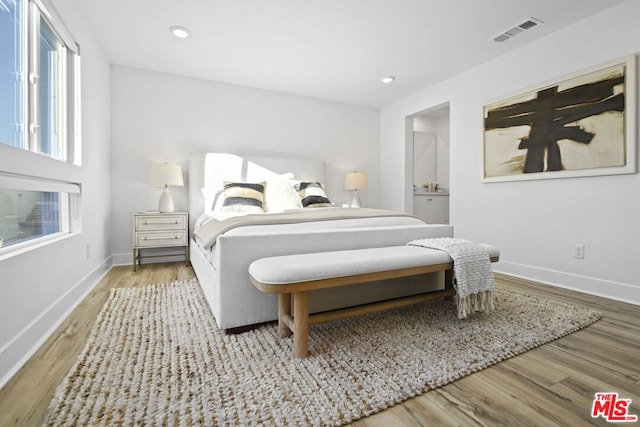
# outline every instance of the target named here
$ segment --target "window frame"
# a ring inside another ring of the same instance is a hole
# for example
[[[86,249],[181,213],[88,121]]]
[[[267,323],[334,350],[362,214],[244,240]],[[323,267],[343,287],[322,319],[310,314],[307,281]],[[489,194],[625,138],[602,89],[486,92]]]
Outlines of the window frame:
[[[0,248],[0,260],[72,235],[81,231],[81,186],[72,178],[77,176],[77,168],[82,165],[80,100],[81,74],[80,48],[51,4],[45,0],[22,0],[20,4],[20,43],[16,43],[21,67],[20,77],[21,103],[20,144],[16,145],[0,143],[0,190],[34,191],[53,192],[58,194],[60,230],[56,232]],[[42,151],[40,146],[38,102],[40,98],[39,70],[40,46],[40,22],[45,22],[55,39],[62,46],[61,65],[63,71],[58,82],[63,90],[60,105],[63,117],[59,123],[62,127],[62,151],[56,157]]]
[[[61,238],[80,231],[80,222],[79,209],[81,198],[81,186],[75,183],[37,178],[14,174],[0,173],[0,191],[5,190],[30,191],[47,192],[57,193],[59,198],[59,216],[60,230],[56,232],[41,236],[8,246],[0,247],[0,261],[6,254],[21,253],[26,248],[37,246],[41,243]]]
[[[23,132],[27,132],[23,144],[29,151],[47,156],[60,161],[81,165],[79,130],[80,101],[80,48],[52,7],[42,0],[25,0],[23,6],[27,24],[23,30],[24,43],[27,47],[27,54],[23,55],[23,68],[27,77],[24,81],[23,92],[25,99],[24,121],[29,123],[27,127]],[[60,101],[62,107],[61,111],[64,115],[62,124],[62,151],[61,156],[53,156],[42,152],[41,146],[42,138],[42,129],[39,104],[41,97],[41,77],[43,73],[41,68],[40,55],[41,21],[46,23],[54,35],[64,48],[61,63],[63,70],[63,77],[58,83],[62,85],[64,95]]]

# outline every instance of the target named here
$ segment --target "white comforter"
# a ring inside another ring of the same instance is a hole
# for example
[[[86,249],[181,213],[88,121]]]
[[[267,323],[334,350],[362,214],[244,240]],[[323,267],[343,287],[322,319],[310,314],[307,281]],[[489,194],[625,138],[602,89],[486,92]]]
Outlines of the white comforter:
[[[196,222],[194,232],[197,243],[204,249],[210,249],[215,243],[218,236],[229,231],[240,227],[282,224],[291,224],[325,222],[329,221],[374,218],[405,217],[416,218],[412,215],[395,211],[365,208],[316,208],[312,209],[302,209],[280,212],[272,212],[260,214],[242,214],[230,212],[211,212],[203,214]]]

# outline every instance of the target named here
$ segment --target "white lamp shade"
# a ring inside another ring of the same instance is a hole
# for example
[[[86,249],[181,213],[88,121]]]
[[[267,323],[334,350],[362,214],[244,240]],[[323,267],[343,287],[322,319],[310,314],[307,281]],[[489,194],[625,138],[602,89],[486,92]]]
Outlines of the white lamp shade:
[[[151,165],[149,177],[149,184],[153,186],[182,186],[184,185],[181,167],[179,164],[155,163]]]
[[[352,172],[345,175],[344,186],[345,190],[352,190],[367,189],[367,176],[365,173],[357,172]]]

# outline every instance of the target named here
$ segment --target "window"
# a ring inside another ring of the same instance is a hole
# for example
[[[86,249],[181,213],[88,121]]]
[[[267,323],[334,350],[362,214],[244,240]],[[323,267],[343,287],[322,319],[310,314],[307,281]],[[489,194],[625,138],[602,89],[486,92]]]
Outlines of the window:
[[[0,90],[10,96],[0,98],[0,143],[43,154],[62,161],[79,164],[80,159],[76,157],[79,131],[79,49],[60,20],[54,17],[53,10],[39,0],[0,0]]]
[[[43,192],[10,190],[8,191],[0,191],[0,247],[9,246],[27,241],[36,238],[50,235],[61,231],[60,214],[60,204],[61,194],[53,192]]]
[[[6,174],[0,174],[0,252],[4,252],[4,248],[11,246],[21,246],[36,239],[69,232],[74,218],[77,218],[77,204],[79,200],[80,185]]]
[[[23,25],[22,4],[20,0],[14,1],[0,0],[0,93],[4,94],[0,98],[0,142],[11,146],[24,148],[24,141],[22,125],[24,121],[24,93],[21,82],[24,74],[23,39],[22,35]]]
[[[39,79],[39,90],[38,115],[40,119],[40,132],[35,134],[40,137],[38,150],[43,153],[55,158],[64,158],[65,148],[65,128],[63,118],[63,98],[61,94],[64,90],[63,67],[65,52],[64,47],[45,20],[40,19],[40,30]]]
[[[0,0],[0,99],[0,253],[4,253],[9,246],[20,247],[40,239],[72,231],[77,218],[74,208],[79,202],[80,185],[59,180],[61,176],[73,174],[66,170],[80,164],[80,89],[80,67],[79,48],[47,0]],[[52,163],[67,163],[62,167],[30,167],[42,154],[53,159]],[[16,148],[29,154],[17,156]],[[13,157],[19,157],[19,161],[11,163]]]

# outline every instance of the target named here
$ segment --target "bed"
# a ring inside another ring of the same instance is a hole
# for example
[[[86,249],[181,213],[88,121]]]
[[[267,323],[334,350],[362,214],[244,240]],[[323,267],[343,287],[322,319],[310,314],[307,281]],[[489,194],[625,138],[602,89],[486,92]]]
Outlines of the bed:
[[[362,208],[351,209],[329,206],[322,197],[328,197],[322,186],[307,189],[317,207],[301,207],[299,194],[304,198],[305,184],[326,182],[324,162],[319,160],[268,156],[250,156],[227,153],[194,153],[189,156],[189,192],[190,258],[197,277],[219,328],[228,332],[239,332],[261,323],[278,319],[277,296],[259,292],[249,281],[248,266],[257,259],[273,256],[402,245],[414,239],[453,236],[453,228],[448,225],[428,225],[416,217],[404,213]],[[421,293],[427,290],[437,290],[443,287],[442,272],[400,280],[389,280],[318,292],[309,312],[325,311]],[[233,185],[263,183],[264,197],[263,211],[236,214],[231,204]],[[296,201],[287,187],[293,186]],[[279,197],[271,197],[277,188]],[[314,193],[319,187],[321,195]]]

